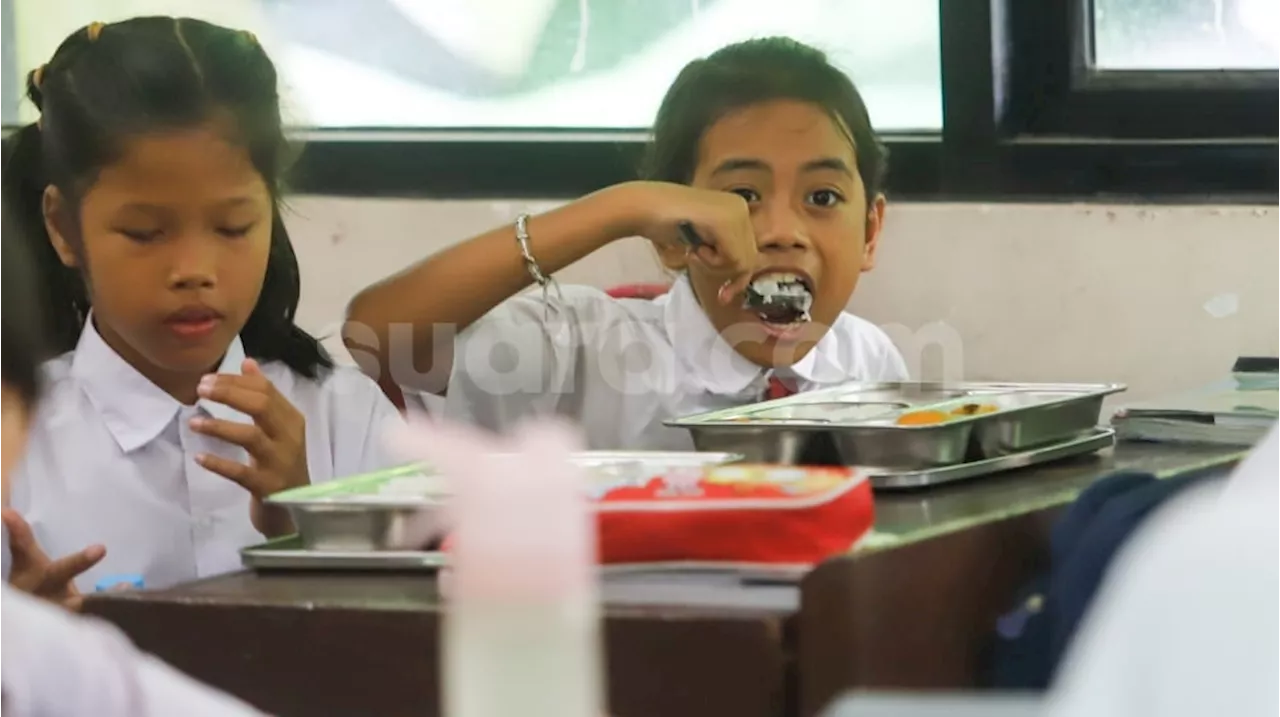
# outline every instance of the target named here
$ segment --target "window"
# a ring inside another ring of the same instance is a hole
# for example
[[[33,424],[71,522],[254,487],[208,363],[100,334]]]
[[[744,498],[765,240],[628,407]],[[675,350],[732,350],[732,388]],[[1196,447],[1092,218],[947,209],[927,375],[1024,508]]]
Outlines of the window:
[[[202,4],[180,0],[46,0],[17,3],[18,69],[10,70],[6,85],[49,58],[61,37],[92,20],[109,21],[145,13],[186,14],[253,30],[277,62],[288,94],[293,124],[314,128],[641,130],[648,126],[666,89],[684,63],[729,43],[754,36],[785,34],[822,48],[858,80],[878,128],[889,131],[941,129],[941,110],[937,0],[786,0],[360,0],[224,0]],[[5,120],[19,116],[19,107],[5,107]],[[20,116],[31,120],[29,107]]]
[[[7,127],[34,119],[34,109],[20,101],[21,77],[47,59],[65,34],[87,23],[145,14],[190,15],[254,31],[275,59],[285,89],[286,113],[307,144],[292,182],[299,191],[346,195],[569,198],[635,176],[648,125],[669,82],[684,63],[731,42],[753,36],[788,35],[822,48],[855,79],[890,150],[889,192],[900,200],[968,200],[1136,198],[1277,202],[1277,68],[1280,64],[1279,0],[550,0],[2,0],[4,13],[3,117]]]
[[[1203,29],[1199,7],[1215,8],[1209,18],[1224,17],[1227,11],[1249,18],[1276,4],[1271,0],[1170,0],[948,0],[961,6],[943,14],[944,97],[956,85],[945,78],[949,67],[957,65],[973,110],[964,115],[946,112],[944,137],[957,130],[985,145],[986,165],[975,171],[962,164],[943,179],[944,188],[975,187],[974,193],[1018,196],[1195,201],[1277,201],[1277,75],[1272,45],[1270,68],[1211,67],[1228,64],[1224,37]],[[989,55],[967,62],[951,45],[966,49],[963,43],[947,42],[950,11],[966,17],[971,28],[989,29]],[[972,158],[974,150],[957,147],[950,153]],[[1168,48],[1182,42],[1181,53]]]
[[[1280,65],[1280,4],[1273,0],[1093,0],[1094,66],[1107,70],[1224,70],[1277,69]]]
[[[1014,134],[1153,142],[1260,141],[1274,148],[1277,131],[1277,55],[1275,23],[1258,25],[1275,12],[1276,0],[1039,0],[1033,3],[993,0],[1004,7],[1012,52],[1008,60],[1006,129]]]

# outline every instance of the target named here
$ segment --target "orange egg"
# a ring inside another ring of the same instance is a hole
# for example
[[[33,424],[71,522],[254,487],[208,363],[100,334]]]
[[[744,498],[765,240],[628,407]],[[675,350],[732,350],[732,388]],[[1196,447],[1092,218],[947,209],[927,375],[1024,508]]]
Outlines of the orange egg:
[[[904,426],[919,426],[932,425],[942,423],[948,420],[949,416],[945,412],[934,410],[921,410],[902,414],[896,421],[897,425]]]

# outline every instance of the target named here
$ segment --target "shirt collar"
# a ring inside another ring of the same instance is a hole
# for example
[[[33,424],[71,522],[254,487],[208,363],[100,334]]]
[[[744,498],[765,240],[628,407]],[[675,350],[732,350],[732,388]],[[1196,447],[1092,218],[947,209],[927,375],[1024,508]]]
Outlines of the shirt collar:
[[[86,321],[72,361],[71,374],[84,391],[118,444],[126,453],[145,445],[159,435],[169,424],[182,407],[181,403],[147,379],[106,344],[97,331],[90,316]],[[245,356],[241,340],[237,336],[228,348],[216,373],[239,375]],[[196,405],[215,418],[243,423],[252,421],[248,416],[222,404],[200,399]]]
[[[682,275],[676,280],[668,293],[657,300],[664,303],[664,323],[679,363],[697,388],[717,395],[740,394],[751,388],[763,388],[767,371],[744,357],[722,338],[702,308],[686,276]],[[854,364],[851,350],[841,351],[840,335],[852,329],[848,318],[842,312],[833,326],[807,355],[795,364],[775,371],[780,376],[791,379],[798,379],[803,390],[848,382],[857,378],[852,373]]]

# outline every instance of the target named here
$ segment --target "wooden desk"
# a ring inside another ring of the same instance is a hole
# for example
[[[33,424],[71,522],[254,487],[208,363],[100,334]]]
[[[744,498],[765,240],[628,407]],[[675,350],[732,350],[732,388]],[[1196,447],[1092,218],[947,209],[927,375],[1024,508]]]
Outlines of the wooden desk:
[[[742,586],[734,579],[709,575],[636,576],[605,581],[605,635],[611,712],[618,717],[755,716],[814,715],[835,695],[854,687],[968,687],[975,684],[978,657],[997,615],[1045,557],[1047,528],[1058,509],[1099,476],[1124,467],[1169,474],[1229,466],[1240,454],[1232,450],[1125,444],[1115,452],[925,492],[879,496],[874,534],[852,555],[826,562],[797,586]],[[90,597],[85,609],[120,625],[139,645],[186,671],[278,715],[439,715],[437,652],[441,607],[432,578],[400,575],[256,575],[242,572],[162,591]]]
[[[281,717],[328,715],[440,715],[437,647],[442,609],[433,578],[417,575],[261,575],[238,573],[161,591],[93,597],[85,610],[116,623],[140,646],[185,671]],[[799,605],[796,586],[743,587],[727,577],[635,576],[609,581],[603,588],[606,604],[604,628],[611,714],[617,717],[709,715],[776,717],[794,702],[784,678],[790,673],[787,622]]]
[[[1121,443],[1114,451],[926,492],[878,495],[875,532],[856,553],[826,562],[805,577],[796,631],[800,715],[816,715],[836,695],[855,688],[902,689],[972,688],[978,685],[981,659],[997,617],[1011,606],[1015,592],[1047,563],[1049,530],[1060,509],[1100,476],[1120,470],[1138,470],[1164,477],[1189,473],[1225,471],[1243,455],[1237,448]]]

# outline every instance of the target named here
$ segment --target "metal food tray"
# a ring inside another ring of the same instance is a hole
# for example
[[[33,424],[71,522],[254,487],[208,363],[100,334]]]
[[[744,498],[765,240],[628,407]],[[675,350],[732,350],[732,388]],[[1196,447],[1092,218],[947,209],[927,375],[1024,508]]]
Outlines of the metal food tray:
[[[447,554],[434,551],[364,551],[356,552],[308,550],[298,535],[289,535],[240,550],[242,563],[247,568],[259,571],[335,571],[435,573],[447,565]],[[601,566],[602,576],[618,580],[654,574],[675,573],[702,575],[731,574],[748,583],[795,584],[812,568],[808,566],[699,562],[660,562]]]
[[[1113,447],[1116,442],[1114,429],[1099,427],[1072,440],[1023,452],[949,466],[913,471],[895,471],[869,467],[863,468],[876,491],[906,490],[916,489],[939,485],[1050,462],[1074,456],[1087,454]]]
[[[261,544],[242,549],[241,558],[244,566],[256,570],[317,570],[434,572],[446,564],[446,556],[443,552],[428,551],[370,550],[363,551],[321,550],[309,549],[300,535],[291,535],[274,539]]]
[[[667,425],[689,429],[697,450],[741,452],[749,462],[789,464],[832,464],[879,467],[897,471],[915,471],[976,462],[1070,441],[1094,429],[1100,421],[1105,397],[1126,389],[1117,384],[947,383],[851,383],[776,400],[667,421]],[[992,412],[973,415],[951,415],[947,420],[929,425],[899,425],[896,420],[905,413],[929,410],[950,414],[967,403],[992,407]]]
[[[304,546],[310,550],[344,552],[389,548],[402,542],[406,534],[418,531],[419,521],[430,520],[448,498],[448,491],[441,478],[425,466],[415,464],[311,485],[275,494],[267,502],[288,509]],[[408,483],[407,489],[396,486],[397,481]]]
[[[353,477],[279,493],[268,500],[289,510],[304,547],[310,550],[336,552],[389,551],[406,542],[406,537],[436,530],[432,522],[443,527],[441,513],[450,493],[438,475],[423,465],[411,465],[391,470]],[[659,472],[736,462],[744,458],[741,454],[724,452],[591,451],[573,454],[571,460],[589,471],[592,477],[589,489],[593,495],[618,486],[643,483]],[[384,491],[393,481],[406,481],[409,488]]]

